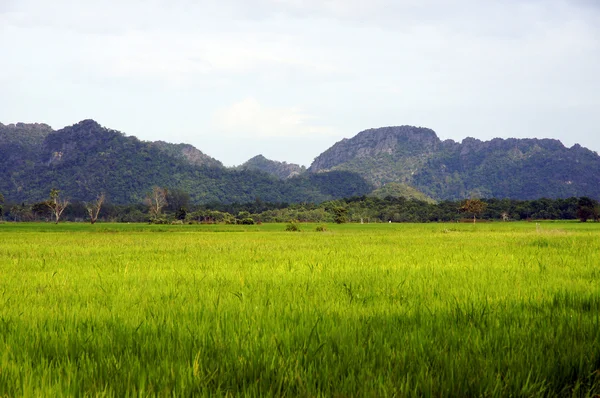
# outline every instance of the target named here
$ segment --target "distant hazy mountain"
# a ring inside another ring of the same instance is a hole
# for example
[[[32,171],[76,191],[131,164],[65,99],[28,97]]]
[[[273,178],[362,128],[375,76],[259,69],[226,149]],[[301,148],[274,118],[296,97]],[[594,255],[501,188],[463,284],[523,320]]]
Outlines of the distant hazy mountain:
[[[486,142],[467,137],[460,144],[451,140],[441,141],[432,130],[418,127],[401,126],[366,130],[349,139],[345,139],[337,143],[317,157],[308,170],[313,173],[335,170],[342,170],[357,173],[378,187],[391,182],[406,184],[436,199],[460,199],[472,196],[525,199],[548,197],[590,196],[600,199],[600,157],[594,152],[577,145],[567,149],[560,141],[548,139],[494,139]]]
[[[257,155],[238,167],[241,169],[261,171],[275,176],[281,179],[285,179],[300,175],[306,171],[306,167],[295,164],[270,160],[261,155]]]
[[[343,171],[335,171],[321,175],[306,175],[281,180],[265,173],[252,170],[235,170],[224,168],[221,164],[190,145],[159,142],[145,142],[114,130],[104,128],[91,119],[76,124],[54,132],[47,125],[0,125],[0,190],[8,201],[38,201],[46,199],[51,189],[56,187],[73,200],[92,200],[101,192],[105,192],[112,203],[131,203],[140,202],[154,185],[187,191],[194,202],[247,202],[259,199],[272,202],[316,202],[360,194],[367,194],[374,188],[354,173]]]
[[[273,202],[316,202],[371,193],[376,196],[401,196],[427,200],[461,199],[473,196],[524,199],[588,196],[600,199],[600,157],[596,153],[577,145],[567,149],[559,141],[546,139],[496,139],[485,142],[467,137],[460,144],[451,140],[441,141],[431,129],[410,126],[390,127],[367,130],[337,143],[317,157],[308,170],[301,166],[268,160],[260,154],[237,168],[225,168],[221,163],[188,144],[172,144],[164,142],[147,142],[101,126],[92,119],[55,131],[45,124],[0,125],[0,191],[8,201],[38,201],[46,199],[51,188],[57,188],[73,200],[91,200],[103,191],[113,203],[139,203],[154,185],[187,191],[194,202],[246,202],[258,199]]]

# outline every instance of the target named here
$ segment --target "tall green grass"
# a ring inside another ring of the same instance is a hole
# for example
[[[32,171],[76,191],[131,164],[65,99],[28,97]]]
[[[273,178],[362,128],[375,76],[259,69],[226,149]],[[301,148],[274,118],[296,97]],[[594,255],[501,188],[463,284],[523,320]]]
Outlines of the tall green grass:
[[[569,223],[532,224],[528,222],[484,225],[440,224],[327,225],[327,232],[315,232],[315,225],[301,225],[301,233],[285,232],[285,225],[233,226],[156,226],[117,224],[80,225],[0,224],[0,396],[144,396],[148,395],[351,396],[592,396],[600,393],[600,226]]]

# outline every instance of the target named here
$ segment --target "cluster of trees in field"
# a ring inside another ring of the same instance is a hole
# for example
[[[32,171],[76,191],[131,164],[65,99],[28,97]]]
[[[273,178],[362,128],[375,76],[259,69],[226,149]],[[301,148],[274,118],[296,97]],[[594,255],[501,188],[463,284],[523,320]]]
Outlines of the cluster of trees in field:
[[[98,220],[117,222],[190,223],[211,223],[252,224],[260,222],[360,222],[364,223],[381,222],[447,222],[471,220],[500,220],[504,221],[523,220],[600,220],[600,205],[597,200],[586,197],[559,199],[516,200],[508,199],[470,199],[462,201],[444,201],[437,203],[401,197],[387,197],[363,196],[317,203],[300,203],[294,204],[265,202],[259,199],[246,203],[228,203],[216,202],[205,204],[193,204],[188,193],[180,189],[170,190],[156,186],[146,196],[143,202],[126,205],[108,203],[103,193],[91,202],[71,201],[61,197],[59,189],[50,190],[48,200],[35,203],[6,203],[0,192],[0,218],[9,221],[86,221],[94,223]]]

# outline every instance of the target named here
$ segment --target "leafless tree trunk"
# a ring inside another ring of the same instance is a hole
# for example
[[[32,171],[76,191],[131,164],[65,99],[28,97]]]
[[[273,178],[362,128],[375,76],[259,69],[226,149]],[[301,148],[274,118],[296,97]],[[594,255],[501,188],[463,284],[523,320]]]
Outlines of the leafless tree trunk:
[[[168,204],[167,199],[167,190],[158,186],[154,186],[151,193],[145,198],[144,203],[149,207],[149,211],[151,218],[155,219],[159,217],[163,208]]]
[[[65,209],[70,203],[68,199],[60,199],[59,194],[60,191],[56,189],[52,189],[50,193],[50,202],[49,200],[48,205],[52,211],[55,220],[55,224],[59,224],[58,223],[62,214]]]
[[[94,202],[90,203],[86,203],[86,208],[90,217],[91,222],[92,226],[97,221],[99,213],[103,204],[105,200],[105,193],[101,193]]]

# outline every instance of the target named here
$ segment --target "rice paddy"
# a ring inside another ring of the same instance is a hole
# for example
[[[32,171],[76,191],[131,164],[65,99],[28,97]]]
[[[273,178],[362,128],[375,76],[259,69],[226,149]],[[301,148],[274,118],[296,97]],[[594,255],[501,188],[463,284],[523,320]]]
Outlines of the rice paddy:
[[[600,224],[560,223],[491,223],[487,224],[367,224],[327,225],[324,232],[316,232],[317,224],[302,224],[299,232],[287,232],[281,223],[249,226],[224,225],[58,224],[0,224],[0,396],[511,396],[594,396],[600,394]]]

